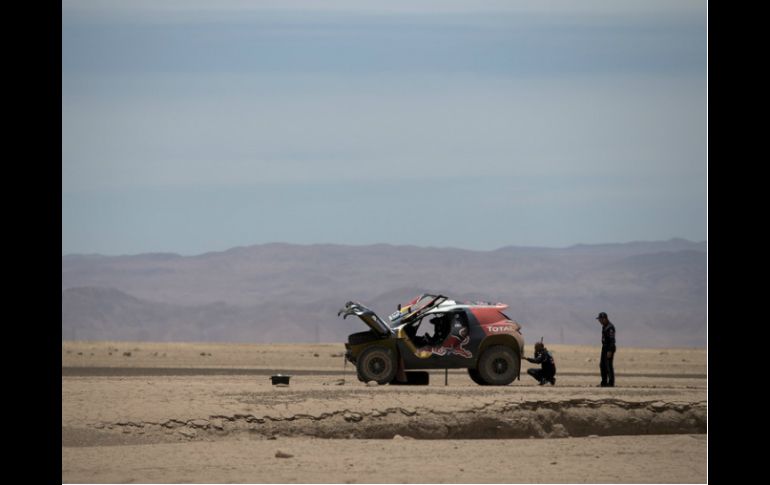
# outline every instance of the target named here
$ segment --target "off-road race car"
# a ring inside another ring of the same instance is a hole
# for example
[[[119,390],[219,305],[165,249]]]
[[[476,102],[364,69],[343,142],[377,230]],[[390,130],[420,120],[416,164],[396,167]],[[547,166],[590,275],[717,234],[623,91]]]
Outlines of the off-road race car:
[[[501,303],[475,302],[456,302],[443,295],[422,294],[405,305],[398,305],[398,310],[389,316],[387,323],[371,310],[358,302],[350,301],[337,314],[342,316],[357,315],[371,330],[348,335],[345,358],[356,366],[358,377],[363,382],[402,384],[417,382],[417,374],[406,371],[418,369],[446,369],[467,368],[472,380],[481,385],[507,385],[520,376],[520,366],[524,343],[520,325],[502,312],[509,306]],[[422,336],[417,335],[419,330],[425,332]]]

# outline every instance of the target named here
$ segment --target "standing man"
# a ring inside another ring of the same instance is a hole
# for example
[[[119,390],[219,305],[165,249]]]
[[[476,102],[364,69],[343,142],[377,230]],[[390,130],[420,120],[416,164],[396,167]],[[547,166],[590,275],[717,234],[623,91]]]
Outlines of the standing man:
[[[614,387],[615,382],[614,369],[614,357],[616,349],[615,327],[609,320],[606,312],[602,312],[596,317],[602,326],[602,345],[600,362],[601,380],[599,387]]]

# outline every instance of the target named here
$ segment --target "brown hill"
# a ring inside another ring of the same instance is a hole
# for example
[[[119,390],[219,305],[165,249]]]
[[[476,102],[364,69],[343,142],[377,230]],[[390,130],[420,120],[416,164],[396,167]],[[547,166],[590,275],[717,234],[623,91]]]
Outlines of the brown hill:
[[[641,346],[703,346],[706,340],[706,243],[675,240],[607,245],[582,245],[561,249],[507,247],[492,251],[383,245],[362,246],[266,244],[188,257],[170,254],[148,254],[116,257],[75,255],[62,257],[62,338],[99,339],[274,342],[342,341],[348,333],[360,329],[360,322],[338,319],[335,312],[350,298],[366,303],[383,316],[392,312],[396,305],[423,291],[439,291],[461,300],[478,299],[501,301],[510,305],[509,315],[523,325],[526,338],[577,344],[595,343],[600,329],[594,318],[599,311],[606,311],[617,327],[619,344]]]

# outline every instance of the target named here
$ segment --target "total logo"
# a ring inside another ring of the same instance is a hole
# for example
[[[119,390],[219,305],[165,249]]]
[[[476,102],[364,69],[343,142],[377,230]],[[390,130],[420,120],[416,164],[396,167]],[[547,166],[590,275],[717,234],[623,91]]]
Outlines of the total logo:
[[[512,328],[512,326],[508,325],[495,325],[497,326],[492,326],[488,327],[489,332],[494,333],[500,333],[509,332]]]

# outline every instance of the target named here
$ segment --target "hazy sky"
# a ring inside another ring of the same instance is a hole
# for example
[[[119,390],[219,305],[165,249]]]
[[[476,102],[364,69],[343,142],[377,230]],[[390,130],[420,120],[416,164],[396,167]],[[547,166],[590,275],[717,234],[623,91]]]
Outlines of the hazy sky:
[[[193,254],[267,242],[367,244],[383,243],[487,249],[508,245],[554,246],[678,238],[706,240],[707,169],[706,96],[707,39],[705,2],[665,1],[468,1],[88,1],[62,2],[62,253],[128,254],[150,252]]]

